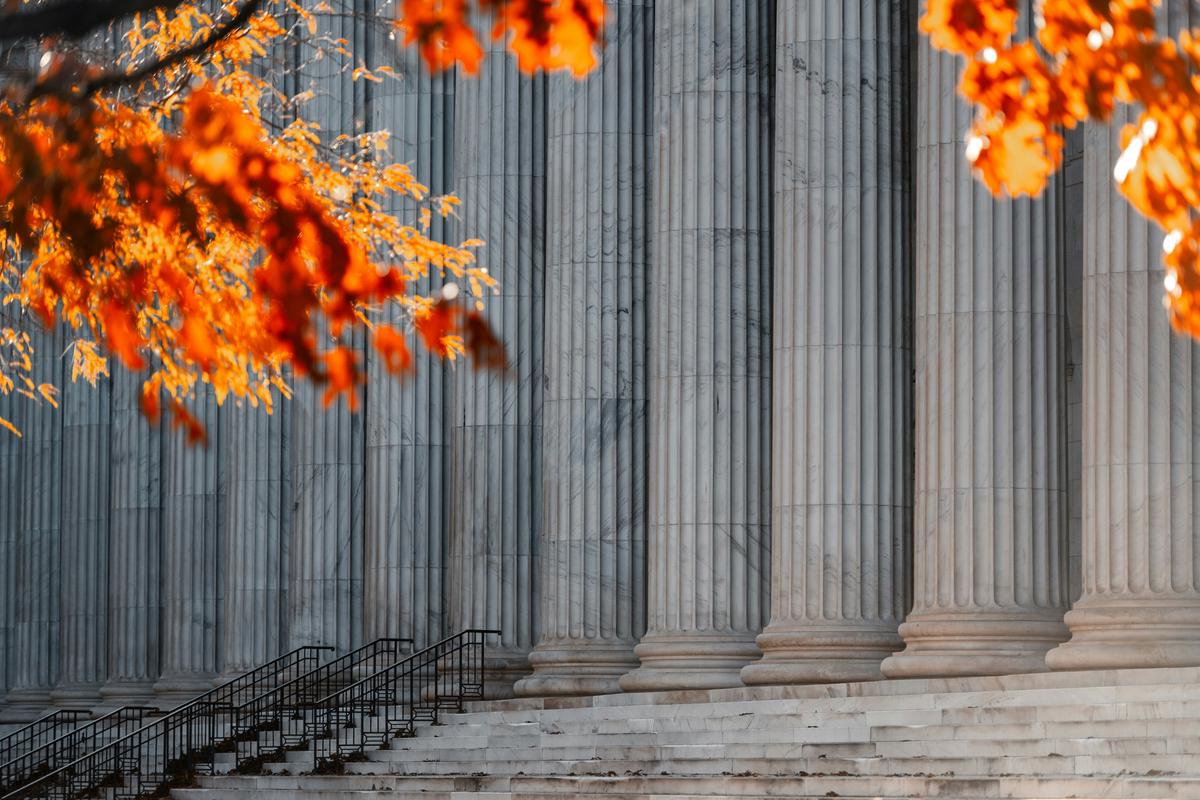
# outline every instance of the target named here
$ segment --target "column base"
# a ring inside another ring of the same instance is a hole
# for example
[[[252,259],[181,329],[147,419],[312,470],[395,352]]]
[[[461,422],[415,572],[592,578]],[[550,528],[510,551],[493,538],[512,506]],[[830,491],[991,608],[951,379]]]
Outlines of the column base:
[[[1067,638],[1067,630],[1058,610],[1036,610],[990,611],[982,609],[976,612],[917,612],[898,628],[906,649],[886,659],[881,665],[881,673],[888,678],[914,678],[1000,675],[1047,671],[1044,654]]]
[[[160,699],[154,694],[154,680],[147,679],[140,681],[111,681],[100,688],[101,706],[110,710],[123,706],[156,707],[160,705]]]
[[[163,675],[154,685],[154,693],[157,699],[157,704],[164,709],[171,709],[182,705],[211,690],[214,686],[215,675],[211,673],[175,673]]]
[[[7,694],[6,699],[7,706],[0,722],[11,723],[25,723],[32,722],[48,713],[57,709],[53,705],[49,689],[14,689]]]
[[[634,655],[635,642],[576,639],[557,639],[539,645],[531,653],[528,659],[534,673],[515,684],[514,690],[517,697],[574,696],[620,693],[620,677],[638,666],[638,660]]]
[[[1200,596],[1176,598],[1148,595],[1120,599],[1100,597],[1084,598],[1065,617],[1072,638],[1046,654],[1046,663],[1052,670],[1083,670],[1198,666],[1200,662]]]
[[[485,650],[482,667],[483,699],[488,700],[511,699],[515,697],[514,684],[530,674],[529,651],[513,649],[489,648]],[[441,669],[448,682],[452,683],[457,672],[456,666],[451,659]],[[479,681],[479,675],[465,676],[469,681]]]
[[[634,650],[641,666],[619,678],[619,687],[626,692],[721,689],[742,686],[740,675],[742,668],[760,656],[761,652],[755,644],[753,634],[695,633],[691,634],[649,634]]]
[[[96,683],[87,684],[79,683],[77,684],[60,684],[53,689],[50,696],[55,705],[62,708],[93,708],[101,703],[100,684]]]
[[[800,623],[769,625],[755,641],[763,653],[762,659],[743,668],[740,677],[745,685],[810,684],[870,681],[883,679],[879,664],[904,645],[894,625],[882,627],[870,622],[859,625],[847,623],[840,626]]]

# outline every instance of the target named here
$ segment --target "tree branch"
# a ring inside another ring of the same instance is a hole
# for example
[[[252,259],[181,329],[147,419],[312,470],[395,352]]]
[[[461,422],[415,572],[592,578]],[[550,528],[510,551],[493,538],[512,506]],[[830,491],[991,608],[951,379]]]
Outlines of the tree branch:
[[[86,81],[73,92],[79,96],[88,97],[99,92],[123,86],[140,83],[160,71],[182,63],[190,59],[199,57],[244,26],[261,5],[262,0],[247,0],[229,20],[212,28],[202,39],[129,72],[110,72]],[[33,86],[27,99],[31,100],[44,95],[62,92],[65,87],[52,80]]]
[[[80,38],[93,30],[123,17],[146,11],[177,6],[184,0],[60,0],[60,2],[31,7],[18,12],[0,16],[0,43],[24,39],[37,39],[53,36],[64,36]]]

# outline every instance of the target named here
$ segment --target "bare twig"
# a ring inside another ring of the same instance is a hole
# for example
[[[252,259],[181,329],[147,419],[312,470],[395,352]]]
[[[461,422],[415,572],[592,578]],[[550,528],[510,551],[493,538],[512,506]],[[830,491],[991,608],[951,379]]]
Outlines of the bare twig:
[[[261,5],[262,0],[247,0],[233,17],[221,24],[212,28],[202,39],[129,72],[119,71],[109,72],[84,82],[76,87],[67,87],[54,80],[39,83],[32,87],[28,96],[30,100],[43,95],[67,92],[79,96],[85,97],[111,89],[140,83],[160,71],[201,56],[225,39],[232,35],[245,25]]]
[[[184,0],[62,0],[58,2],[28,7],[18,12],[0,16],[0,43],[24,39],[38,39],[53,36],[66,36],[79,39],[93,30],[123,17],[137,13],[162,8],[172,8],[179,5]]]

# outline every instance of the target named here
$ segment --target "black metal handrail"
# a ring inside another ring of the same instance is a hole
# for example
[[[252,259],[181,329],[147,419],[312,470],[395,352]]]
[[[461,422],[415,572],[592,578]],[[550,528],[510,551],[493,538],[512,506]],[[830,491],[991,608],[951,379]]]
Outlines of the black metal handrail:
[[[145,716],[157,712],[157,708],[147,707],[124,706],[91,721],[81,724],[54,740],[46,743],[0,765],[0,794],[12,791],[46,773],[77,759],[107,742],[121,737],[142,724]]]
[[[90,797],[133,797],[160,792],[165,787],[191,782],[199,764],[205,762],[211,766],[213,755],[208,744],[214,737],[219,710],[230,708],[250,693],[291,680],[295,675],[308,673],[319,664],[321,653],[333,648],[306,646],[292,651],[204,694],[130,733],[3,796],[3,800],[25,800],[29,798],[47,798],[51,800],[73,800],[85,794]]]
[[[412,640],[405,638],[381,638],[373,641],[228,711],[229,724],[225,735],[215,737],[209,745],[213,751],[233,749],[236,769],[246,769],[248,764],[256,764],[300,743],[304,738],[289,736],[287,720],[301,714],[319,700],[345,686],[394,664],[401,659],[404,646],[412,644]]]
[[[66,709],[52,712],[0,739],[0,764],[8,762],[26,752],[58,738],[68,731],[74,728],[79,721],[90,718],[91,714],[88,710]]]
[[[314,771],[324,771],[371,748],[385,748],[392,738],[414,735],[417,722],[436,723],[442,710],[462,711],[465,700],[482,698],[484,691],[484,657],[487,637],[502,635],[498,630],[473,629],[460,632],[424,649],[404,660],[323,698],[304,714],[303,732],[311,747]]]

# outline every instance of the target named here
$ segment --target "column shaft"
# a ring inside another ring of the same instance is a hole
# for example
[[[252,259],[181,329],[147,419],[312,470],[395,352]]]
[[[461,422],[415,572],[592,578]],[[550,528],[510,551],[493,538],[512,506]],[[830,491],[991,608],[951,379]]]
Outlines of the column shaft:
[[[923,36],[919,46],[916,244],[916,483],[914,549],[914,607],[900,631],[907,650],[885,661],[881,670],[888,677],[1000,674],[1044,669],[1044,653],[1066,634],[1061,619],[1066,603],[1066,486],[1064,298],[1058,210],[1060,186],[1056,177],[1036,201],[994,199],[974,177],[963,155],[963,137],[972,115],[955,91],[959,67],[956,57],[934,52]]]
[[[181,430],[165,431],[164,454],[162,624],[162,675],[154,687],[161,703],[173,707],[211,688],[217,675],[218,657],[221,571],[220,426],[216,401],[206,384],[197,389],[199,396],[189,401],[189,410],[205,428],[208,444],[188,444]]]
[[[63,523],[62,564],[62,675],[53,695],[58,704],[82,708],[99,702],[99,691],[107,675],[107,639],[110,485],[111,379],[101,378],[94,387],[82,379],[63,385],[63,408],[64,434],[61,493]]]
[[[478,237],[487,242],[480,258],[500,283],[501,294],[487,299],[486,317],[508,350],[508,374],[472,371],[468,366],[454,370],[450,445],[451,451],[450,532],[450,629],[485,627],[503,630],[502,644],[488,655],[488,694],[498,696],[511,694],[513,681],[529,672],[527,655],[537,640],[537,585],[534,577],[536,550],[542,524],[542,408],[544,384],[543,333],[545,186],[545,77],[522,75],[501,42],[488,42],[488,55],[478,76],[460,79],[455,94],[455,167],[457,191],[465,199],[459,238]]]
[[[390,375],[375,351],[368,351],[368,389],[366,407],[366,496],[367,502],[364,587],[365,621],[369,637],[394,636],[413,638],[418,647],[438,640],[445,635],[445,561],[447,546],[447,503],[446,484],[447,454],[445,419],[447,373],[442,361],[414,343],[415,374],[400,379]],[[371,51],[375,66],[387,64],[404,75],[404,79],[367,87],[372,130],[391,130],[390,156],[396,163],[406,163],[435,196],[451,191],[455,75],[430,76],[414,48],[398,49],[379,33]],[[416,220],[416,204],[395,200],[390,209],[403,220]],[[381,318],[402,330],[409,326],[400,308],[389,305]],[[420,294],[436,293],[444,279],[435,273],[414,288]],[[445,229],[439,219],[430,235],[443,237]]]
[[[144,704],[153,700],[153,685],[160,673],[160,591],[163,526],[163,427],[151,425],[139,411],[143,376],[118,367],[113,370],[112,403],[111,540],[108,579],[108,681],[100,693],[109,704]]]
[[[344,651],[361,644],[363,631],[364,434],[362,413],[352,413],[343,398],[326,409],[323,400],[325,388],[300,378],[292,405],[292,456],[293,528],[289,557],[288,626],[290,646],[327,645]],[[364,132],[366,81],[354,81],[339,59],[322,57],[320,42],[303,42],[298,49],[304,76],[316,96],[309,110],[320,129],[325,144],[349,155],[349,145],[334,142],[339,133]],[[320,20],[333,36],[350,42],[352,48],[360,48],[373,5],[372,0],[353,0]],[[361,355],[363,350],[362,332],[352,332],[350,346]],[[327,326],[321,325],[316,333],[323,347],[329,345]]]
[[[1172,332],[1163,304],[1162,233],[1118,196],[1111,168],[1120,153],[1119,132],[1124,124],[1136,122],[1136,113],[1121,108],[1110,127],[1088,127],[1084,156],[1084,260],[1082,596],[1066,616],[1072,639],[1046,655],[1052,669],[1080,669],[1187,666],[1200,664],[1200,525],[1197,490],[1200,478],[1200,393],[1200,347],[1193,339]],[[1197,23],[1197,16],[1183,0],[1171,0],[1158,10],[1160,32],[1173,36]]]
[[[15,651],[16,665],[8,700],[10,713],[37,714],[49,706],[51,690],[57,681],[60,667],[61,576],[60,569],[61,525],[61,506],[58,490],[62,467],[62,412],[43,402],[27,402],[23,421],[22,476],[16,599]],[[66,340],[61,331],[46,332],[30,316],[20,321],[30,332],[35,350],[33,380],[37,383],[49,383],[61,388],[65,376],[60,357]]]
[[[763,627],[768,609],[770,401],[770,202],[772,1],[701,0],[695,3],[665,3],[656,7],[654,46],[655,137],[653,266],[648,307],[649,375],[648,631],[636,651],[642,666],[620,679],[626,691],[740,686],[739,669],[760,653],[753,640]]]
[[[21,462],[24,440],[6,431],[0,431],[0,718],[4,715],[7,702],[5,698],[14,677],[16,639],[15,635],[16,615],[20,511],[23,501],[21,497]],[[0,416],[22,430],[25,399],[13,393],[0,396]],[[11,327],[14,322],[6,309],[0,312],[0,327]]]
[[[231,679],[282,654],[287,648],[285,633],[287,542],[291,530],[288,462],[291,403],[281,399],[270,416],[261,408],[227,406],[221,411],[222,456],[226,462],[225,477],[223,557],[224,571],[221,664],[221,678]]]
[[[911,342],[905,324],[911,305],[911,242],[908,224],[907,160],[902,105],[907,83],[902,52],[909,36],[902,3],[867,0],[780,0],[777,9],[774,262],[771,623],[756,640],[765,657],[741,671],[745,683],[795,683],[879,679],[879,663],[900,645],[897,629],[908,603],[908,550],[911,533]]]
[[[647,0],[610,1],[605,50],[599,71],[581,81],[563,73],[549,78],[547,167],[546,382],[542,452],[544,522],[538,562],[538,578],[542,593],[540,642],[529,658],[535,672],[516,686],[521,695],[592,694],[619,691],[618,678],[638,664],[632,652],[645,627],[646,295],[648,248],[650,155],[649,114],[653,16]]]

